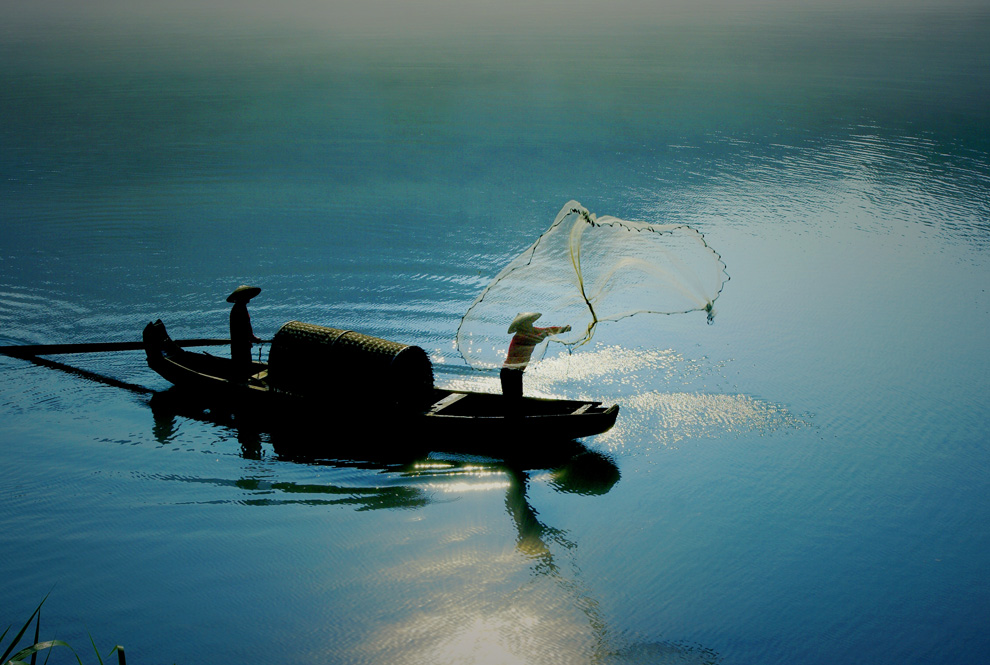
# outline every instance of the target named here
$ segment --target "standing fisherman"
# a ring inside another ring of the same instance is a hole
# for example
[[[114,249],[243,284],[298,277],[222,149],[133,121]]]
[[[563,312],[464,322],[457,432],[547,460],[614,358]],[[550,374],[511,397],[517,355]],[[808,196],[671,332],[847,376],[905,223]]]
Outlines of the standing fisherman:
[[[247,306],[248,301],[260,293],[260,287],[241,285],[226,298],[227,302],[234,304],[230,314],[231,357],[234,365],[235,378],[247,378],[251,373],[251,356],[252,344],[263,341],[254,335]]]
[[[547,337],[572,330],[570,326],[537,328],[532,325],[542,314],[537,312],[519,313],[508,328],[508,333],[515,333],[510,343],[507,355],[500,373],[500,377],[503,395],[513,400],[520,399],[523,395],[523,373],[530,360],[535,347]]]

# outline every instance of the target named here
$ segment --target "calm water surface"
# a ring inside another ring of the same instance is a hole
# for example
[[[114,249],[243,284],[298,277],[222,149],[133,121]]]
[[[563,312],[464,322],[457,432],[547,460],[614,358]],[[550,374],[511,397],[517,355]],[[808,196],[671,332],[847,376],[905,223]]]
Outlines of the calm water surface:
[[[90,634],[103,649],[120,642],[133,663],[270,660],[294,663],[955,663],[985,660],[990,587],[987,425],[989,413],[990,116],[990,12],[981,4],[868,3],[640,4],[630,0],[610,8],[520,3],[503,12],[465,5],[377,3],[362,10],[295,2],[276,12],[261,5],[97,3],[83,10],[51,1],[0,10],[0,344],[137,339],[145,322],[161,317],[176,337],[226,336],[228,291],[242,282],[264,287],[251,307],[256,332],[267,337],[290,318],[361,331],[427,348],[441,383],[495,391],[496,376],[468,370],[453,344],[460,317],[493,276],[541,233],[570,198],[603,215],[696,226],[724,259],[730,274],[712,327],[699,316],[637,317],[600,329],[593,346],[571,356],[549,357],[526,373],[529,392],[621,403],[620,423],[576,455],[539,454],[511,468],[495,460],[451,454],[452,442],[429,442],[433,455],[404,455],[418,440],[380,441],[357,422],[346,426],[328,409],[319,460],[298,456],[299,442],[178,411],[157,399],[18,360],[0,358],[0,628],[23,622],[48,591],[42,628],[85,651]],[[168,388],[134,352],[59,359],[157,391]]]

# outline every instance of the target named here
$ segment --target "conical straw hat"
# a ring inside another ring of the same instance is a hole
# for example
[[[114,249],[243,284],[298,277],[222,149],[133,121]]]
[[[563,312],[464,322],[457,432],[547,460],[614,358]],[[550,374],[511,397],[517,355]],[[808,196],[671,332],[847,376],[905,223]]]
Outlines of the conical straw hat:
[[[517,331],[522,327],[530,327],[535,321],[541,317],[541,313],[537,312],[527,312],[518,314],[508,328],[508,333],[513,333]]]
[[[227,302],[233,303],[240,302],[246,302],[258,295],[261,291],[261,287],[242,285],[237,288],[226,298]]]

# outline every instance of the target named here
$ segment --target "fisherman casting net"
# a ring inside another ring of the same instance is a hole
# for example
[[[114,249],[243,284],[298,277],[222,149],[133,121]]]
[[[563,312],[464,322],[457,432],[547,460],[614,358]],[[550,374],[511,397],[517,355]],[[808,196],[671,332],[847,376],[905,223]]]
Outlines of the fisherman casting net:
[[[714,319],[714,303],[728,278],[721,257],[707,244],[702,234],[687,225],[662,225],[625,221],[610,216],[596,217],[574,200],[565,205],[549,228],[532,245],[503,269],[476,299],[462,319],[457,334],[457,349],[471,366],[481,369],[501,366],[509,343],[508,327],[519,312],[542,312],[537,326],[570,326],[572,330],[552,336],[532,357],[536,361],[552,342],[574,349],[590,341],[598,324],[640,314],[670,314],[706,311],[709,323]]]

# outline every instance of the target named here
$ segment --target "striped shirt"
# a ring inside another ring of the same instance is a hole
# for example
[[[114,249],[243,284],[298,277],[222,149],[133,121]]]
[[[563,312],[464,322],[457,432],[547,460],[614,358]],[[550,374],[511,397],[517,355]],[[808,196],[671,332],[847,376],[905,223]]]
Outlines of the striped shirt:
[[[517,332],[511,340],[506,358],[503,367],[514,369],[523,369],[528,365],[535,347],[548,337],[564,331],[564,327],[551,327],[541,328],[531,327],[526,330]]]

